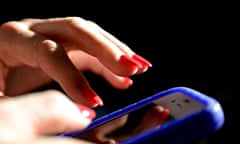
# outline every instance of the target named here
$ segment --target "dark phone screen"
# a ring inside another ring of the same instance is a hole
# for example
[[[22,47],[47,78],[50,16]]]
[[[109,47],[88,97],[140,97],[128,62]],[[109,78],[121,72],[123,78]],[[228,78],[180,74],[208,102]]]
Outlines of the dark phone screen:
[[[106,127],[107,129],[111,128],[113,129],[104,134],[105,139],[113,139],[117,141],[121,141],[133,136],[154,128],[158,127],[164,124],[166,124],[166,122],[175,119],[167,112],[169,112],[167,109],[161,106],[151,103],[135,111],[133,111],[127,114],[113,120],[107,123],[93,129],[79,136],[79,138],[84,139],[88,139],[90,136],[99,132],[105,131]]]
[[[79,136],[81,138],[86,139],[90,136],[99,132],[107,132],[102,136],[105,139],[113,139],[117,141],[121,141],[152,129],[160,127],[167,124],[171,121],[184,116],[191,113],[203,109],[204,105],[182,93],[172,93],[156,100],[151,103],[129,113],[117,118],[98,127],[94,128]]]

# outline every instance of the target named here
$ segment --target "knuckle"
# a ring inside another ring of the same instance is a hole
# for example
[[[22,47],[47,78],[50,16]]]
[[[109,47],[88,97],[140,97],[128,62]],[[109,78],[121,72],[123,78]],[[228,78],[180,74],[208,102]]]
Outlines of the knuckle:
[[[36,43],[36,47],[39,48],[40,52],[44,53],[45,54],[52,53],[56,52],[58,48],[56,43],[54,41],[50,40],[44,40],[40,41],[37,41]]]
[[[36,49],[36,55],[37,53],[36,59],[38,64],[40,64],[52,62],[58,57],[61,57],[58,55],[60,55],[66,52],[64,52],[64,48],[63,48],[60,46],[54,41],[48,39],[44,40],[38,40],[33,44],[35,44],[34,46]]]

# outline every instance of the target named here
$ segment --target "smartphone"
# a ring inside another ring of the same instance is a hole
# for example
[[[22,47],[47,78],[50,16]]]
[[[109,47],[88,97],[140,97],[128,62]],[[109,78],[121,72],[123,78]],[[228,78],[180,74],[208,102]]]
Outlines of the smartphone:
[[[96,119],[92,121],[92,122],[86,129],[74,132],[61,134],[61,136],[80,137],[100,127],[103,127],[108,125],[112,122],[124,117],[126,118],[124,125],[110,132],[107,137],[114,139],[116,138],[119,144],[142,144],[151,143],[174,144],[188,144],[200,139],[208,136],[212,133],[218,130],[223,126],[224,122],[224,113],[222,108],[219,102],[215,99],[196,90],[186,87],[174,87],[155,94],[139,101],[103,116]],[[157,111],[146,118],[147,112],[157,107],[158,107],[162,110],[168,110],[167,117],[165,112],[164,122],[162,118],[164,116],[160,113],[164,111]],[[162,122],[156,124],[156,119],[158,119]],[[141,130],[137,132],[135,130],[140,128]],[[142,123],[144,120],[145,117],[145,123]]]

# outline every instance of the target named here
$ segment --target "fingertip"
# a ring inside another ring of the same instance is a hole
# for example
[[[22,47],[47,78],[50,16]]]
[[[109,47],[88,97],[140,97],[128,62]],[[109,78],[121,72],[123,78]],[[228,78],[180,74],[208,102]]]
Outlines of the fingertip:
[[[152,63],[151,65],[150,61],[147,60],[141,56],[137,54],[133,54],[135,55],[132,55],[132,58],[141,63],[143,67],[152,67]]]
[[[141,56],[137,54],[134,54],[134,56],[133,54],[131,58],[135,60],[141,64],[141,67],[139,68],[137,73],[135,74],[141,74],[145,72],[150,68],[152,67],[152,63],[149,63],[151,62],[147,60]]]
[[[127,77],[122,77],[121,80],[121,82],[118,86],[118,88],[122,89],[126,89],[132,86],[133,84],[133,80],[131,78]]]
[[[96,92],[89,87],[84,87],[82,90],[82,92],[84,96],[88,101],[91,105],[93,107],[102,106],[104,105],[103,101],[100,97],[100,96],[97,95]]]
[[[135,60],[130,57],[126,55],[121,55],[119,59],[120,63],[124,64],[127,68],[129,70],[130,74],[131,75],[135,74],[138,70],[138,69],[142,67],[142,65]]]
[[[82,116],[91,120],[95,119],[96,118],[96,114],[95,111],[81,104],[77,103],[75,103],[75,104],[79,110]]]
[[[152,63],[151,63],[147,60],[141,56],[136,54],[131,55],[133,56],[124,55],[120,56],[120,62],[126,66],[130,73],[129,75],[140,74],[141,74],[147,71],[148,69],[148,68],[152,67]]]
[[[132,79],[128,77],[124,77],[124,82],[123,82],[126,87],[129,87],[133,85],[133,80]]]

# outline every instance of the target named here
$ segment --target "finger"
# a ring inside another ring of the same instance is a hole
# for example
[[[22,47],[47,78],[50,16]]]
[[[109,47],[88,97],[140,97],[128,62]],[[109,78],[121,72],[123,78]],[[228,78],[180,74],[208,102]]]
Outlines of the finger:
[[[135,129],[131,135],[139,134],[145,131],[155,127],[159,126],[168,118],[169,114],[169,113],[168,109],[165,109],[161,106],[156,106],[150,109],[150,110],[146,112],[142,121],[136,129]]]
[[[106,38],[116,45],[120,49],[125,53],[141,64],[141,66],[138,70],[137,73],[140,74],[145,72],[146,70],[147,72],[148,67],[152,67],[152,65],[149,61],[137,54],[124,43],[119,40],[115,37],[103,29],[98,25],[95,23],[91,21],[88,21],[90,25],[91,25],[100,33]]]
[[[93,26],[83,19],[76,17],[70,17],[68,18],[49,19],[49,21],[41,22],[37,22],[31,26],[33,31],[39,33],[57,41],[61,41],[64,39],[66,45],[66,40],[71,41],[72,44],[79,46],[83,50],[96,57],[107,67],[115,73],[127,76],[135,74],[138,70],[142,68],[145,63],[142,60],[133,58],[123,51],[118,46],[103,35]]]
[[[40,87],[48,84],[53,81],[52,78],[51,78],[43,71],[41,69],[24,66],[19,66],[21,67],[12,68],[8,74],[8,76],[6,80],[6,84],[5,93],[7,95],[19,95],[36,89]],[[21,84],[17,83],[20,82],[21,82]]]
[[[26,95],[21,96],[14,98],[5,99],[0,101],[0,114],[5,116],[0,119],[1,130],[7,130],[0,137],[4,137],[9,138],[13,135],[17,135],[17,137],[24,139],[32,138],[38,135],[49,134],[54,134],[73,131],[82,129],[89,125],[91,121],[90,116],[95,114],[94,111],[82,105],[76,105],[69,100],[66,96],[61,93],[57,91],[52,90],[50,91],[41,92],[37,93],[33,93]]]
[[[69,96],[75,101],[77,101],[92,107],[98,105],[102,105],[102,102],[99,96],[93,91],[84,77],[74,66],[68,57],[63,46],[47,38],[37,34],[29,30],[27,26],[20,23],[10,22],[2,26],[2,30],[8,33],[4,36],[1,37],[7,42],[2,45],[6,47],[3,52],[4,54],[3,59],[6,65],[11,66],[27,65],[32,67],[41,69],[50,76],[53,80],[57,81]],[[13,35],[15,38],[15,43],[8,43],[12,38]],[[8,47],[14,48],[10,50]],[[11,52],[14,50],[14,54]]]
[[[99,127],[94,130],[97,135],[99,139],[106,140],[108,140],[111,139],[105,136],[107,135],[114,131],[114,130],[118,130],[117,129],[122,127],[126,124],[128,119],[128,115],[125,115],[123,116],[111,121],[111,122],[105,124]]]
[[[94,129],[83,134],[79,136],[80,139],[84,139],[93,141],[99,143],[112,143],[117,142],[114,140],[115,138],[110,137],[106,136],[108,135],[115,130],[122,127],[126,124],[128,117],[128,115],[125,115],[121,117],[111,121],[111,122],[106,123],[103,125]]]
[[[125,77],[117,75],[111,71],[107,68],[101,63],[99,61],[97,58],[87,54],[84,52],[80,50],[73,50],[68,52],[68,55],[71,60],[75,66],[76,67],[77,67],[79,71],[86,70],[88,70],[94,72],[94,73],[103,77],[113,86],[116,88],[122,89],[126,89],[127,88],[133,84],[133,82],[129,77]],[[80,61],[79,62],[79,58],[80,56],[82,60]]]
[[[80,102],[91,107],[93,107],[99,105],[103,105],[103,103],[99,96],[93,91],[85,78],[76,68],[70,60],[62,47],[55,43],[47,40],[42,42],[42,47],[43,50],[39,52],[39,64],[44,71],[48,74],[61,85],[61,86],[65,91],[72,99],[72,100]],[[55,54],[45,49],[52,49],[52,48],[57,50],[53,50]]]

